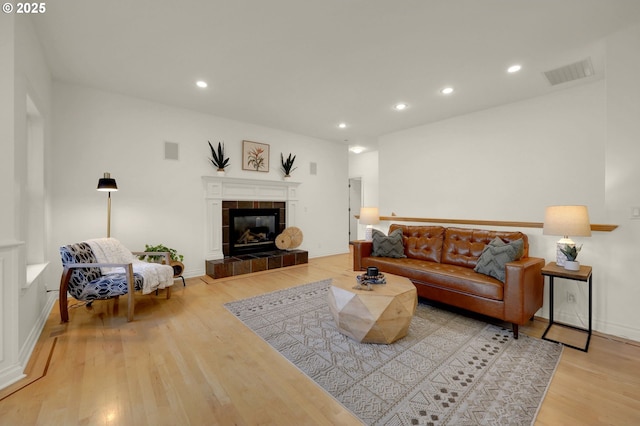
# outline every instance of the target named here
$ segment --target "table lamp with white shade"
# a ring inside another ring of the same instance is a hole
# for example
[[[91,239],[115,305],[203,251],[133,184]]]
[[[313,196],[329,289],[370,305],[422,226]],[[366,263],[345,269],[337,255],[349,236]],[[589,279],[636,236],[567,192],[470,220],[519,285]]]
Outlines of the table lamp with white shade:
[[[556,264],[571,270],[579,269],[579,262],[567,262],[567,256],[561,251],[567,247],[575,247],[575,243],[570,238],[570,236],[591,236],[591,228],[587,206],[581,205],[570,205],[568,206],[551,206],[546,208],[543,229],[543,235],[556,235],[564,237],[557,242],[556,251]]]
[[[380,223],[379,214],[379,209],[376,207],[362,207],[360,210],[359,220],[360,224],[366,225],[365,236],[365,241],[372,241],[372,233],[373,229],[372,225]]]

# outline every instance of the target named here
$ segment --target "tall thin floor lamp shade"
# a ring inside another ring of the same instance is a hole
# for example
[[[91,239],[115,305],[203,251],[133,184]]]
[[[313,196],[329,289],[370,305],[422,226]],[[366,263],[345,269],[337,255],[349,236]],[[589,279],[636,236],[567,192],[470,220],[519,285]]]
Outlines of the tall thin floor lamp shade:
[[[109,239],[110,235],[111,209],[111,191],[118,191],[117,185],[115,179],[111,178],[109,173],[105,172],[104,177],[99,179],[97,190],[99,191],[108,192],[107,220],[107,236]]]

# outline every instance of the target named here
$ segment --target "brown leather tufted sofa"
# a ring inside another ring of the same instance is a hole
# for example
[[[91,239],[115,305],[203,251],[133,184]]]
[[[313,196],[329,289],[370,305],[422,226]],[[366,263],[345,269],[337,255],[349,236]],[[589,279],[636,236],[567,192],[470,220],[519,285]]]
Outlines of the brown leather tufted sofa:
[[[366,270],[368,266],[376,266],[381,272],[404,276],[410,279],[416,287],[419,296],[513,323],[514,338],[518,338],[518,326],[527,323],[543,305],[543,278],[541,270],[545,263],[545,259],[528,256],[528,237],[520,232],[508,232],[436,226],[415,226],[392,224],[389,230],[402,229],[405,258],[372,257],[372,242],[353,241],[354,271]],[[507,264],[505,282],[473,271],[485,246],[497,236],[507,243],[522,238],[524,242],[524,253],[521,259]]]

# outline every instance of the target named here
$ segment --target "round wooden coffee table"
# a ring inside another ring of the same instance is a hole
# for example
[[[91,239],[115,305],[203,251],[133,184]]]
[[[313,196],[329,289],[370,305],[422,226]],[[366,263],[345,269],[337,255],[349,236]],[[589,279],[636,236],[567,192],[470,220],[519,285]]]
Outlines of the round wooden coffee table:
[[[372,285],[373,290],[360,290],[353,288],[357,285],[356,274],[334,277],[330,286],[328,300],[329,306],[339,331],[344,334],[360,342],[389,344],[403,337],[407,334],[417,303],[417,292],[415,287],[409,279],[385,273],[386,284]]]

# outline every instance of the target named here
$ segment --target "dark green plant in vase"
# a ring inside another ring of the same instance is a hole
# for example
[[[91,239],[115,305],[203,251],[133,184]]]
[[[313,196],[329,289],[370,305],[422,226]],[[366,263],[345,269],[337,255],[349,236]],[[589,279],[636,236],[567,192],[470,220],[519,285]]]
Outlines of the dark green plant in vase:
[[[211,156],[210,160],[214,167],[216,167],[218,172],[224,172],[224,170],[229,164],[229,158],[225,158],[224,149],[224,144],[219,142],[218,146],[216,151],[210,141],[208,141],[211,151]]]
[[[286,160],[285,159],[282,153],[281,154],[281,168],[284,173],[284,177],[286,178],[290,177],[290,173],[298,167],[293,167],[294,162],[296,157],[294,154],[293,158],[291,153],[290,152]]]
[[[177,253],[177,250],[169,248],[162,244],[154,246],[149,245],[145,244],[145,248],[144,252],[169,252],[171,260],[178,262],[183,262],[184,256]],[[139,258],[141,260],[146,260],[150,262],[158,262],[163,260],[164,256],[158,255],[140,255]]]
[[[560,248],[561,252],[567,257],[567,260],[572,261],[576,261],[576,259],[580,250],[581,250],[582,246],[578,247],[574,245],[570,245],[566,244],[564,248]]]

